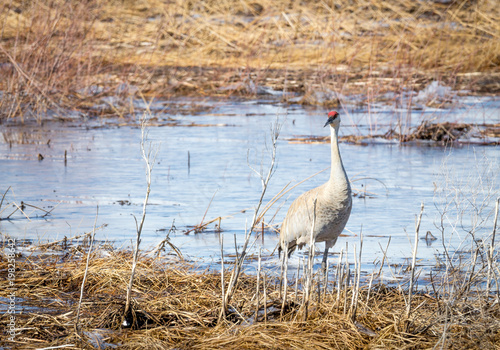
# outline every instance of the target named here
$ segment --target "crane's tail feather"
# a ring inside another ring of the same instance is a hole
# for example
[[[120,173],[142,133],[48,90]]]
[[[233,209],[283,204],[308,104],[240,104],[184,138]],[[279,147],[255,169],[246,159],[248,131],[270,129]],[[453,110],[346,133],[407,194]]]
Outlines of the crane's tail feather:
[[[288,258],[290,258],[291,254],[294,252],[297,247],[297,246],[296,242],[291,242],[290,244],[289,242],[288,250],[287,255],[288,253]],[[278,250],[279,258],[281,258],[281,253],[283,249],[280,244],[278,247]]]

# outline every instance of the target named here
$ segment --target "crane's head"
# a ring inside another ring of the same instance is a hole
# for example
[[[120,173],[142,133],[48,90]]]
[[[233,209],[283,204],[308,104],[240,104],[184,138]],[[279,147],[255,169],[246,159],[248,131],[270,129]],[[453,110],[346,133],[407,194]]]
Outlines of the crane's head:
[[[340,118],[339,113],[335,111],[332,111],[328,113],[328,119],[324,126],[325,128],[327,125],[338,126],[340,123]]]

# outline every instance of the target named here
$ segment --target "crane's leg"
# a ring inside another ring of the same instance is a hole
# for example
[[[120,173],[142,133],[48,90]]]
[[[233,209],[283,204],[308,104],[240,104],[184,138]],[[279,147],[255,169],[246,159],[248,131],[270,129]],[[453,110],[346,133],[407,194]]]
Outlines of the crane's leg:
[[[326,273],[327,261],[329,248],[330,247],[326,246],[326,242],[325,244],[325,249],[322,262],[322,268],[324,272],[325,273]]]

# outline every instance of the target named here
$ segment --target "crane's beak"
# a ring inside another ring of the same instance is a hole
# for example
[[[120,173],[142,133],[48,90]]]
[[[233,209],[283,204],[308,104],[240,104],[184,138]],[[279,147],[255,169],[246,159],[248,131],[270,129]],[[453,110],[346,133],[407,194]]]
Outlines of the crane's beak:
[[[324,126],[325,127],[328,125],[332,124],[334,122],[335,118],[336,117],[329,117],[327,121]]]

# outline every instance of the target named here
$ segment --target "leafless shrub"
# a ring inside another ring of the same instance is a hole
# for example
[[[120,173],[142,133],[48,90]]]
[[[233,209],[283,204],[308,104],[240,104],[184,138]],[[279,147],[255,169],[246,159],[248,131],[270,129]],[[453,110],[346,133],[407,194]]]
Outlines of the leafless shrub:
[[[159,150],[158,145],[153,147],[153,144],[150,140],[148,143],[148,136],[147,123],[149,114],[144,113],[141,120],[141,141],[140,145],[142,157],[146,165],[146,179],[147,185],[145,198],[143,203],[143,207],[141,219],[138,225],[136,219],[136,239],[132,261],[132,265],[129,283],[127,289],[127,293],[124,313],[123,314],[123,320],[122,324],[127,327],[131,326],[136,317],[131,310],[131,296],[135,275],[139,253],[139,247],[141,240],[142,231],[146,216],[146,210],[151,189],[151,174],[156,160],[156,156]]]

